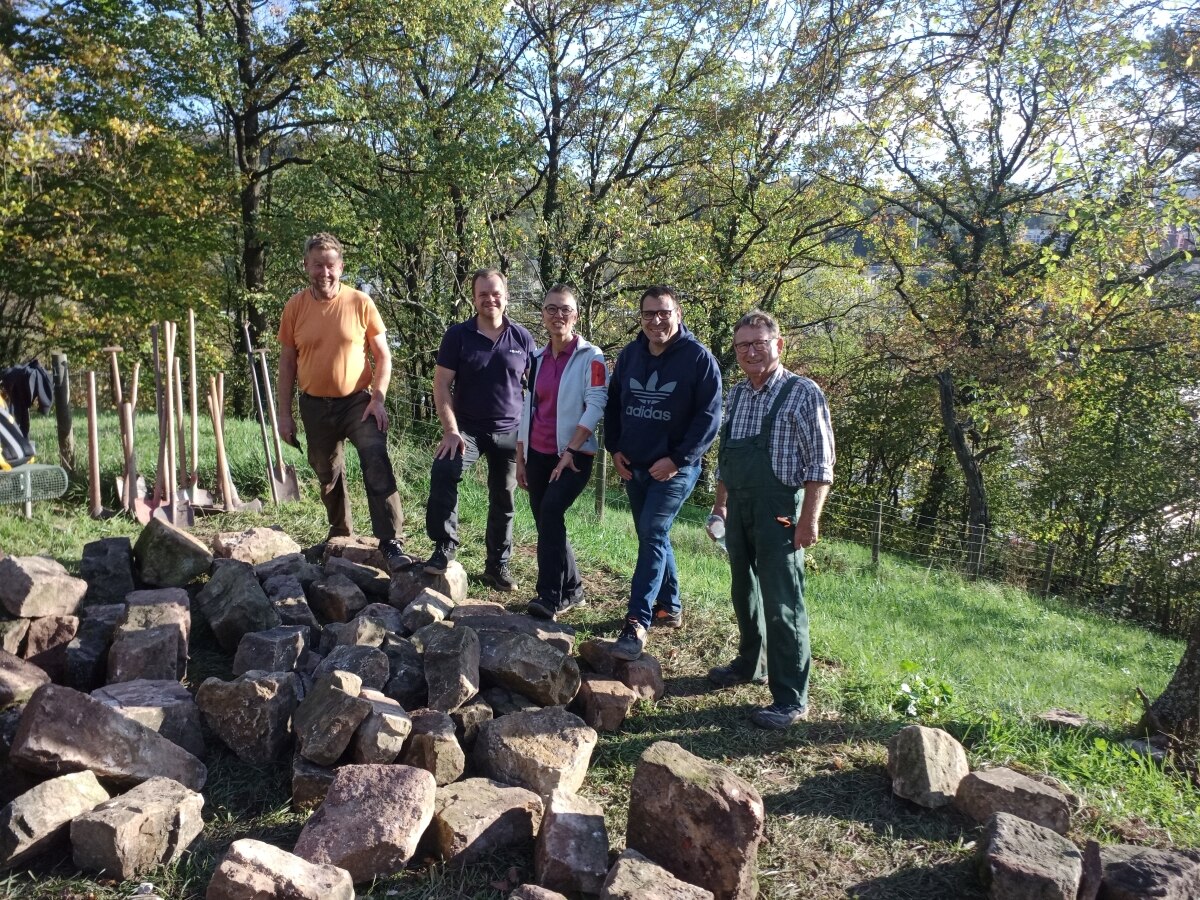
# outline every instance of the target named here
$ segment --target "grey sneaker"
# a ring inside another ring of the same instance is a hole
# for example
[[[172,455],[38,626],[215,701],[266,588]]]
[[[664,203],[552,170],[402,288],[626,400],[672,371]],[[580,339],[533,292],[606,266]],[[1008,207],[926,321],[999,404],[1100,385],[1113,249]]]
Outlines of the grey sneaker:
[[[675,629],[682,627],[682,611],[672,612],[664,608],[656,606],[653,611],[653,615],[651,623],[652,627],[663,627]]]
[[[507,564],[503,564],[498,567],[485,569],[479,580],[496,590],[504,592],[512,592],[518,587],[518,583],[513,577]]]
[[[640,658],[645,647],[647,631],[640,623],[628,618],[610,653],[614,658],[627,661],[634,661]]]
[[[439,545],[435,548],[433,553],[424,565],[424,571],[429,574],[441,575],[446,572],[450,562],[455,559],[456,552],[454,548]]]
[[[563,614],[573,609],[585,606],[587,605],[585,597],[581,594],[576,596],[571,597],[561,600],[555,612],[559,615]]]
[[[772,705],[755,710],[751,715],[751,721],[756,725],[763,728],[773,730],[784,730],[807,718],[808,711],[806,706],[785,706],[777,704]]]
[[[765,685],[768,680],[766,676],[755,678],[748,678],[742,675],[735,661],[729,664],[717,666],[710,669],[707,676],[709,681],[713,684],[720,687],[731,687],[743,684]]]

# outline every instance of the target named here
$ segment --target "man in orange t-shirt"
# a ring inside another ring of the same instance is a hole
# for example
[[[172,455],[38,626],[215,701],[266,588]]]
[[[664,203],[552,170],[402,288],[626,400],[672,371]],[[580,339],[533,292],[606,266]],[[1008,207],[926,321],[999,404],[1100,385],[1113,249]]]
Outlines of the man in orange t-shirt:
[[[311,286],[289,298],[282,315],[278,336],[281,346],[279,373],[279,428],[282,439],[291,442],[297,432],[293,415],[293,387],[299,386],[299,409],[308,441],[308,460],[318,477],[330,527],[329,537],[352,534],[351,510],[345,485],[344,442],[348,439],[358,452],[365,483],[372,528],[391,567],[402,567],[413,563],[403,552],[401,537],[403,514],[386,442],[388,419],[384,401],[391,377],[391,360],[384,324],[370,296],[342,284],[343,246],[333,234],[318,233],[305,242],[304,265]],[[374,360],[374,371],[367,363],[368,351]]]

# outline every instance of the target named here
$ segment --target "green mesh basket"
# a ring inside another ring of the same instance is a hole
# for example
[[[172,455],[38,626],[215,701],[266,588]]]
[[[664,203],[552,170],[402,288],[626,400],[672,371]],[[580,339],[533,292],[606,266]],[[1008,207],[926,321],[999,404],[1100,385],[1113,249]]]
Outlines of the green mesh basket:
[[[68,486],[68,479],[66,471],[58,465],[38,464],[28,464],[9,470],[0,471],[0,504],[28,504],[34,501],[58,498],[64,494]]]

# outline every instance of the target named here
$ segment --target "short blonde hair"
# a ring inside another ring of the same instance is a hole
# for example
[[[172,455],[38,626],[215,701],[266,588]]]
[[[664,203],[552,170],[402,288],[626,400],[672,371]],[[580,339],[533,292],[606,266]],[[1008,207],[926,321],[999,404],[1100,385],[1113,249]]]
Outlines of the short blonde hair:
[[[326,250],[334,250],[341,259],[344,254],[344,249],[343,245],[337,237],[330,233],[326,232],[320,232],[313,235],[306,240],[304,251],[304,256],[307,257],[310,251],[315,249]]]

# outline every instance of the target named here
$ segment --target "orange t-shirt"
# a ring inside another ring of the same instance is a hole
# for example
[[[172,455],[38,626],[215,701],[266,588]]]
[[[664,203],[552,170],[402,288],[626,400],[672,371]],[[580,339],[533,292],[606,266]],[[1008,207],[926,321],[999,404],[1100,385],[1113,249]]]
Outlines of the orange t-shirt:
[[[326,301],[317,300],[308,288],[289,298],[282,315],[278,335],[280,344],[298,350],[297,380],[300,391],[317,397],[340,398],[370,387],[373,370],[366,364],[367,341],[386,330],[376,307],[369,295],[343,285],[333,299]]]

